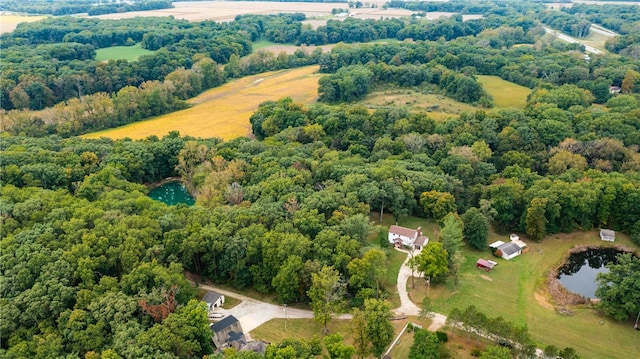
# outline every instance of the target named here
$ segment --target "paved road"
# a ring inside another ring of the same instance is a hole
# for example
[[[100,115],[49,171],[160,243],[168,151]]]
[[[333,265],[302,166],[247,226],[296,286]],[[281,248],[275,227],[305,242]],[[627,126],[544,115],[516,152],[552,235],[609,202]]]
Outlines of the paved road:
[[[313,318],[313,313],[310,311],[276,305],[259,301],[255,299],[233,292],[208,285],[200,284],[200,288],[217,292],[241,300],[240,304],[230,309],[215,308],[215,312],[227,315],[233,315],[239,320],[244,331],[247,334],[254,329],[268,321],[275,318],[291,318]]]
[[[263,302],[241,294],[209,285],[203,284],[199,284],[200,288],[217,292],[241,300],[240,304],[230,309],[216,308],[214,312],[226,315],[234,315],[240,322],[245,332],[247,333],[268,321],[275,318],[313,318],[313,312],[308,310],[286,307]],[[419,315],[420,309],[409,298],[406,288],[407,282],[411,276],[411,270],[408,266],[409,255],[403,264],[398,274],[397,287],[401,302],[401,306],[393,310],[394,314],[400,316],[415,316]],[[436,313],[432,313],[433,322],[429,328],[431,330],[437,330],[445,324],[446,320],[446,316]],[[349,319],[352,317],[349,313],[337,317],[341,319]]]
[[[593,47],[585,44],[573,38],[558,31],[556,31],[547,27],[544,27],[545,31],[548,33],[552,34],[562,40],[571,43],[578,43],[584,46],[585,50],[586,51],[595,54],[604,54],[604,52]]]
[[[397,289],[401,302],[401,306],[393,310],[394,314],[399,315],[405,315],[418,316],[420,312],[420,308],[410,300],[406,289],[408,280],[412,277],[412,273],[408,263],[411,257],[408,251],[401,250],[397,249],[402,252],[407,253],[407,258],[401,267],[398,275],[397,284]],[[447,317],[444,315],[439,313],[431,312],[430,315],[432,322],[428,329],[431,331],[436,331],[446,324]],[[419,280],[420,285],[422,285],[422,280]],[[416,273],[414,273],[416,277],[420,276]]]
[[[592,31],[596,33],[610,37],[620,36],[619,34],[611,30],[605,28],[598,25],[592,24],[590,28],[590,31]]]

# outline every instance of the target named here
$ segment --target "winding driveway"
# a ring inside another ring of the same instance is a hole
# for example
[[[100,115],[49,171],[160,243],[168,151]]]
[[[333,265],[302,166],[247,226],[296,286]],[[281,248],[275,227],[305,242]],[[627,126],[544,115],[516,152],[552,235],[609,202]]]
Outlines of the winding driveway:
[[[263,324],[272,319],[279,318],[302,318],[309,319],[314,317],[312,311],[276,305],[260,301],[250,297],[234,292],[205,284],[199,284],[199,287],[206,290],[214,291],[227,296],[239,299],[241,303],[230,309],[216,308],[214,312],[226,315],[233,315],[239,320],[244,331],[248,333]],[[408,266],[409,254],[407,258],[401,267],[398,274],[397,285],[397,289],[401,303],[400,307],[393,309],[393,313],[398,316],[419,316],[420,308],[411,301],[406,290],[407,286],[407,282],[411,276],[411,270]],[[431,313],[432,317],[432,323],[428,330],[437,330],[445,324],[446,320],[446,316],[438,313]],[[353,316],[349,314],[343,314],[337,318],[344,319],[349,319]],[[409,252],[401,250],[404,254]]]

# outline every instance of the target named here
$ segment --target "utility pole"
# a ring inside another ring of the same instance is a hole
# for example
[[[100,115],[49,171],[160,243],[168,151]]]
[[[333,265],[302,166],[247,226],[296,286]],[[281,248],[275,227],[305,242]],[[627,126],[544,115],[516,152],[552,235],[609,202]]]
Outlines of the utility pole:
[[[287,329],[287,313],[286,315],[287,304],[283,304],[284,308],[283,309],[285,320],[285,332]]]

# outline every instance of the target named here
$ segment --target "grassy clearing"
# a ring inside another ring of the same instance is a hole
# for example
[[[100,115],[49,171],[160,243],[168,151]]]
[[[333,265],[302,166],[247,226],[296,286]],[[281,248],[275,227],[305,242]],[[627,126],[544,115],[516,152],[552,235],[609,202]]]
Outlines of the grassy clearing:
[[[591,31],[587,37],[580,39],[580,41],[587,45],[591,46],[608,54],[608,51],[605,47],[605,42],[612,37],[597,32]]]
[[[144,121],[131,124],[121,127],[92,133],[82,137],[89,138],[109,137],[114,139],[121,138],[142,139],[152,135],[161,137],[173,130],[177,130],[183,135],[205,138],[218,137],[227,140],[252,134],[249,119],[260,103],[269,100],[275,100],[288,96],[301,103],[306,104],[314,102],[317,97],[318,80],[322,76],[316,73],[318,66],[308,66],[295,69],[271,72],[245,77],[210,90],[188,101],[193,107]]]
[[[436,312],[448,313],[454,308],[464,308],[472,304],[489,316],[502,316],[509,321],[521,324],[527,324],[530,334],[540,347],[552,344],[560,348],[568,346],[573,347],[583,358],[629,358],[629,353],[640,352],[640,333],[633,330],[633,322],[619,323],[603,316],[596,310],[587,306],[574,308],[575,314],[571,316],[559,315],[546,297],[544,281],[548,269],[559,264],[565,251],[579,244],[594,244],[606,246],[611,244],[600,241],[596,231],[549,236],[541,243],[529,242],[530,251],[510,261],[498,259],[499,264],[490,274],[475,268],[475,260],[492,256],[489,251],[476,251],[468,247],[463,249],[466,260],[462,268],[459,287],[454,289],[451,283],[431,287],[430,294]],[[419,303],[426,294],[427,289],[423,286],[416,286],[416,290],[408,289],[413,302]],[[616,244],[623,244],[637,249],[627,236],[620,234],[616,240]],[[507,238],[491,233],[489,241]],[[598,338],[598,340],[586,340],[586,338]]]
[[[461,112],[475,111],[476,107],[459,102],[443,95],[418,92],[412,89],[404,88],[388,88],[372,92],[364,99],[360,103],[371,109],[375,109],[386,106],[394,106],[407,107],[412,110],[428,112],[431,117],[437,120],[442,120],[452,117],[457,117]]]
[[[504,80],[497,76],[490,76],[478,75],[476,76],[486,91],[492,95],[494,100],[494,104],[496,108],[514,108],[523,109],[526,105],[526,100],[531,91],[529,88]]]
[[[129,61],[136,61],[140,56],[153,54],[155,52],[153,51],[141,48],[140,42],[132,46],[115,46],[106,48],[96,49],[96,61],[100,61],[117,60],[123,59]]]

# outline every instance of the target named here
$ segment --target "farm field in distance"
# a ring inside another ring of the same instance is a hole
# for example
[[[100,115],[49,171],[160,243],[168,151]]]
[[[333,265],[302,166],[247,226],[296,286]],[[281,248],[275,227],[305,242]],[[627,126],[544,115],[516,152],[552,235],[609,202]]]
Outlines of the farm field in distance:
[[[45,18],[49,16],[33,15],[35,16],[4,14],[1,14],[0,17],[0,34],[13,31],[19,23],[28,22],[34,22]]]
[[[133,61],[137,60],[141,56],[151,54],[153,53],[153,51],[141,48],[140,43],[130,46],[115,46],[106,48],[96,49],[96,61],[100,61],[117,60],[124,59],[128,61]]]
[[[197,2],[175,2],[172,9],[153,10],[101,15],[94,17],[102,19],[114,19],[131,18],[139,16],[173,16],[178,19],[185,19],[191,21],[213,20],[218,21],[232,21],[237,15],[256,14],[264,14],[293,13],[297,12],[304,13],[308,18],[315,17],[326,17],[331,18],[331,9],[340,8],[348,9],[348,3],[273,2],[259,1],[199,1]],[[367,19],[378,19],[382,17],[398,17],[411,15],[412,11],[403,9],[382,9],[382,5],[388,1],[385,0],[372,0],[367,3],[378,5],[376,8],[358,8],[356,18]]]
[[[202,138],[218,137],[228,140],[242,136],[249,136],[251,132],[249,118],[262,102],[269,100],[277,100],[284,97],[290,97],[296,102],[306,104],[314,102],[317,98],[318,81],[322,74],[315,74],[319,66],[309,66],[289,70],[275,71],[242,78],[205,92],[198,96],[188,101],[193,107],[187,109],[171,113],[148,120],[112,129],[96,132],[83,136],[89,138],[109,137],[115,139],[121,138],[142,139],[152,135],[161,137],[173,130],[179,131],[182,136],[187,135]]]

